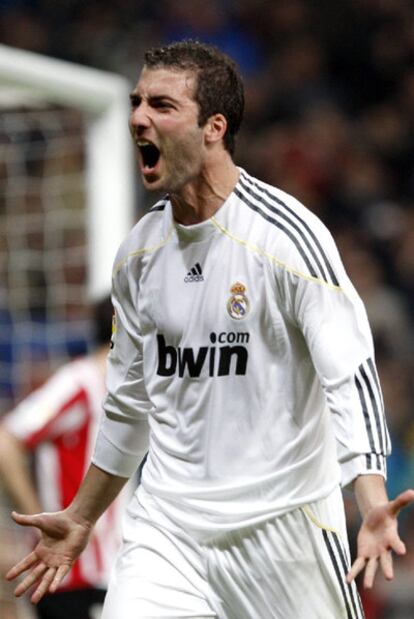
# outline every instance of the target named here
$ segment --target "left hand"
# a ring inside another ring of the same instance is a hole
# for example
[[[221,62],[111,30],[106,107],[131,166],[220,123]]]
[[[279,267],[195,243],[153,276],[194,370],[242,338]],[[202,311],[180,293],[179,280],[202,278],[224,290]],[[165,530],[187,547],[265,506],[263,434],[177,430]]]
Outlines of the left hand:
[[[391,501],[374,507],[367,512],[363,520],[357,539],[357,556],[347,576],[347,583],[352,582],[361,571],[365,569],[363,583],[364,589],[372,588],[379,564],[386,579],[393,580],[393,561],[391,551],[393,551],[398,555],[403,555],[407,552],[405,545],[399,537],[397,516],[401,509],[414,502],[414,490],[406,490]]]
[[[41,534],[35,549],[13,566],[6,575],[6,580],[13,580],[27,571],[26,577],[16,586],[15,595],[19,597],[34,585],[38,585],[30,599],[35,605],[47,592],[54,593],[86,545],[90,536],[92,527],[87,523],[75,518],[68,509],[58,512],[26,515],[13,512],[12,517],[16,523],[26,527],[36,527]]]

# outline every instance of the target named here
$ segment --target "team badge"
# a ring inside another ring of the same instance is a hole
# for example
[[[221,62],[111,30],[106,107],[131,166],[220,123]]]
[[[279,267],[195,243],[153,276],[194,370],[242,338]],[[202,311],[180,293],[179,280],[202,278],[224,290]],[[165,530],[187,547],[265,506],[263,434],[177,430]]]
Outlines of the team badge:
[[[227,310],[229,314],[232,318],[236,320],[240,320],[245,318],[249,312],[250,308],[250,303],[246,295],[246,286],[240,282],[236,282],[236,283],[230,287],[231,296],[227,304]]]

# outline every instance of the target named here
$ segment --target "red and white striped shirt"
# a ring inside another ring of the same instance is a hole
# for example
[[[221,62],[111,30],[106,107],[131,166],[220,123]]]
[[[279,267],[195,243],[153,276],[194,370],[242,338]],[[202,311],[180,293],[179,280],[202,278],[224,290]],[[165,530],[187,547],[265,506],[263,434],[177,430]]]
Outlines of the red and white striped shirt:
[[[3,419],[7,430],[23,442],[28,449],[35,452],[36,478],[40,500],[45,511],[57,511],[66,508],[72,500],[86,472],[89,465],[102,412],[102,402],[105,395],[105,385],[102,369],[94,358],[88,357],[71,362],[59,370],[40,388],[34,392]],[[120,530],[121,515],[129,492],[125,490],[100,518],[97,523],[88,546],[60,586],[60,591],[91,587],[106,588],[110,569],[121,539]]]

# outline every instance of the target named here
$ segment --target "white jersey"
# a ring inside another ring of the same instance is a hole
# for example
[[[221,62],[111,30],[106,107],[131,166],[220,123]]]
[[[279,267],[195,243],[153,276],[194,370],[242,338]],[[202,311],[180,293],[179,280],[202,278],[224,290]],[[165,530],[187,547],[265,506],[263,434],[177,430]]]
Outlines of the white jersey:
[[[95,359],[85,357],[63,366],[41,387],[35,391],[4,418],[3,423],[7,430],[22,441],[28,449],[35,451],[36,480],[42,506],[45,511],[60,511],[70,504],[88,468],[103,410],[102,404],[106,391],[102,369]],[[99,520],[86,549],[62,583],[58,590],[69,590],[89,587],[106,588],[113,559],[121,541],[121,519],[128,492],[123,492]]]
[[[249,525],[328,496],[339,483],[346,485],[359,474],[378,473],[385,476],[385,458],[390,448],[374,357],[373,343],[363,304],[345,273],[333,239],[319,219],[291,196],[242,172],[231,195],[211,219],[189,227],[174,223],[170,199],[161,200],[134,228],[119,250],[113,273],[113,298],[116,314],[116,330],[109,358],[108,396],[93,461],[101,468],[122,475],[132,474],[143,446],[141,429],[149,419],[149,453],[137,499],[150,495],[167,515],[186,528],[211,532]]]

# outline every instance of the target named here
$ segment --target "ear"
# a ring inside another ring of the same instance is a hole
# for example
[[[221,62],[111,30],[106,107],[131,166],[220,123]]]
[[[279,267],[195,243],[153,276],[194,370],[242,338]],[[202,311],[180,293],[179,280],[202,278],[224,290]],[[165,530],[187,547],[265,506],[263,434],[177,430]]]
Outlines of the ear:
[[[227,129],[227,121],[223,114],[215,114],[208,119],[206,123],[204,132],[206,144],[213,144],[222,140],[223,139]]]

